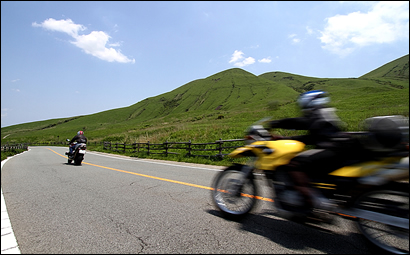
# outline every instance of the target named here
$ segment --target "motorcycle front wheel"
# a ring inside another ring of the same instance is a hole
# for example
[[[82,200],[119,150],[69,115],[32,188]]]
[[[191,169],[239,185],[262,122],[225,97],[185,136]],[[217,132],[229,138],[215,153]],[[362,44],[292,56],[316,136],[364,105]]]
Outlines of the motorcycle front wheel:
[[[383,250],[393,254],[409,254],[409,229],[384,224],[376,221],[372,221],[363,219],[358,219],[357,225],[362,234],[375,246]],[[356,200],[355,205],[357,208],[371,211],[402,218],[409,219],[409,200],[408,185],[406,190],[399,190],[383,189],[371,191],[362,195]]]
[[[253,208],[256,202],[256,197],[257,191],[253,177],[253,176],[244,179],[244,174],[240,170],[240,166],[232,166],[217,174],[212,184],[212,199],[215,205],[222,213],[225,218],[241,218],[249,213]]]

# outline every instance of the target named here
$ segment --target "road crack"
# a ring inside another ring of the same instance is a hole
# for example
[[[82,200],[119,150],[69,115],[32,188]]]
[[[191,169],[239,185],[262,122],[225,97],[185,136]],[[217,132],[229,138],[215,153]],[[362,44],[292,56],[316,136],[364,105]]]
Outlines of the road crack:
[[[135,253],[139,254],[144,253],[145,248],[150,245],[148,243],[144,241],[143,237],[139,236],[131,230],[131,228],[123,222],[120,222],[114,219],[113,217],[109,216],[108,217],[108,218],[114,225],[117,230],[121,233],[125,233],[131,236],[139,241],[140,242],[138,242],[141,248],[138,252]]]

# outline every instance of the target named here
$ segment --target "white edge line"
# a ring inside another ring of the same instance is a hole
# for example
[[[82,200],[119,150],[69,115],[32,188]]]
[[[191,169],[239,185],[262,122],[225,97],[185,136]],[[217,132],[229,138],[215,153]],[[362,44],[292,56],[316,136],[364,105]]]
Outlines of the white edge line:
[[[101,156],[111,158],[126,160],[133,161],[139,161],[147,163],[151,163],[156,164],[181,167],[191,168],[198,169],[214,171],[222,171],[222,169],[218,169],[204,168],[200,167],[190,166],[175,164],[168,163],[156,162],[144,159],[131,159],[119,157],[106,155],[97,153],[90,152],[86,152],[94,155]]]
[[[14,234],[8,214],[3,193],[2,186],[1,189],[1,232],[2,230],[1,239],[1,254],[21,254],[17,241]],[[5,160],[1,161],[1,171],[2,169],[4,164],[10,159],[16,156],[26,152],[30,150],[29,148],[28,150],[10,157],[6,158]]]

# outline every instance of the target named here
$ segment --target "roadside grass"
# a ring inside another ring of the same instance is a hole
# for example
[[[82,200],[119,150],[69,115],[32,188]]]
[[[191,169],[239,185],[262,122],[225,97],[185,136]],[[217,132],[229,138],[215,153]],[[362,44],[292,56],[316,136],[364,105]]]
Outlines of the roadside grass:
[[[94,151],[112,154],[119,155],[127,156],[137,158],[141,158],[172,161],[200,164],[209,165],[228,166],[234,163],[243,164],[249,159],[247,158],[243,158],[235,159],[228,157],[212,157],[188,156],[184,154],[175,155],[170,153],[168,156],[163,155],[153,154],[148,155],[144,152],[137,153],[133,153],[128,151],[124,153],[120,152],[104,150],[102,146],[95,146],[91,145],[87,147],[90,151]],[[87,155],[85,159],[86,162]]]
[[[21,149],[12,149],[14,150],[3,152],[2,150],[1,155],[1,161],[2,161],[8,158],[9,157],[10,157],[23,152],[27,150]]]

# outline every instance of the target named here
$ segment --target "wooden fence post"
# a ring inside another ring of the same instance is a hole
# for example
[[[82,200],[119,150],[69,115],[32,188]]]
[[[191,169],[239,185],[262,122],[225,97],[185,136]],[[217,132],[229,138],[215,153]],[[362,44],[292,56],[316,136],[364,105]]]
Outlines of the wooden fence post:
[[[191,156],[191,140],[189,140],[188,147],[188,156]]]
[[[222,157],[222,146],[223,142],[221,137],[218,142],[217,140],[218,144],[219,142],[219,154],[216,156]]]
[[[167,139],[165,143],[164,141],[165,149],[165,155],[168,156],[168,142]]]
[[[150,143],[148,140],[147,144],[147,148],[148,152],[147,152],[149,156],[150,152]]]

